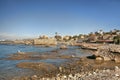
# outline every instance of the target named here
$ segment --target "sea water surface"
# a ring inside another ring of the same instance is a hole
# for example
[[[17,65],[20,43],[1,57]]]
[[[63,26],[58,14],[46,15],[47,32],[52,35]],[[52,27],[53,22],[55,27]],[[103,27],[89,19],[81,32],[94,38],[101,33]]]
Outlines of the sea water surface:
[[[44,62],[55,64],[59,64],[64,62],[68,60],[64,59],[54,59],[38,60],[8,60],[4,59],[7,58],[10,54],[14,54],[15,53],[19,50],[23,52],[47,52],[54,50],[58,49],[56,48],[58,47],[46,47],[36,46],[28,45],[24,45],[18,44],[20,45],[7,44],[3,45],[5,44],[0,44],[0,80],[5,80],[12,79],[12,77],[13,77],[17,76],[15,77],[26,75],[32,75],[33,71],[28,70],[30,69],[25,69],[16,67],[16,64],[20,62]],[[69,55],[73,54],[77,56],[82,56],[80,57],[90,55],[89,52],[83,51],[85,50],[82,50],[78,47],[72,46],[68,46],[68,49],[64,51],[60,52],[63,54]]]

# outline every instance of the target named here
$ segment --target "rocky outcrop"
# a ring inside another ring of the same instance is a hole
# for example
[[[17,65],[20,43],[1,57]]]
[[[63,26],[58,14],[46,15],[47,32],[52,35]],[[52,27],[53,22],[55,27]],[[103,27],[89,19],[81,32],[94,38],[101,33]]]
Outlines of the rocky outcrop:
[[[13,44],[15,42],[13,41],[0,41],[0,44]]]
[[[120,47],[120,46],[116,45],[105,45],[98,47],[98,48],[95,54],[94,54],[97,58],[96,59],[98,59],[98,57],[104,58],[102,59],[105,61],[113,60],[117,63],[120,63],[120,51],[119,53],[120,49],[119,51]]]
[[[109,49],[103,48],[99,48],[95,54],[96,57],[99,57],[103,58],[104,61],[114,60],[114,59],[115,55],[114,57],[113,53],[111,53]],[[97,59],[98,58],[96,58],[96,59]]]
[[[58,42],[54,39],[34,39],[33,44],[36,45],[56,45],[57,43]]]
[[[31,39],[27,39],[29,40],[20,40],[8,41],[0,41],[0,44],[19,44],[32,45],[33,44],[33,40]]]
[[[67,49],[67,46],[66,45],[62,45],[61,44],[60,49]]]
[[[82,49],[86,49],[93,50],[103,49],[107,50],[107,49],[111,52],[116,53],[120,53],[120,45],[110,44],[101,44],[87,43],[76,43],[76,46],[80,46]]]
[[[101,44],[91,44],[84,43],[80,44],[80,45],[82,49],[83,49],[96,50],[97,50],[100,45],[101,47]]]
[[[112,44],[114,45],[109,45],[110,49],[110,51],[116,53],[120,53],[120,45],[118,45]]]
[[[120,63],[120,45],[110,44],[98,44],[86,43],[83,43],[79,44],[83,50],[84,49],[94,50],[93,54],[95,55],[96,59],[97,60],[101,60],[108,61],[113,60],[117,63]]]
[[[14,44],[24,44],[25,43],[24,40],[16,40],[15,39]]]

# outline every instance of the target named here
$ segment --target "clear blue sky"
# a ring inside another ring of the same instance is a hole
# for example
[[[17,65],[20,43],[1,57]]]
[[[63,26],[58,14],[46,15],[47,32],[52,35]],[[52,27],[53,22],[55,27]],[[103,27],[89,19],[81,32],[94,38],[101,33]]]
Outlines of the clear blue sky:
[[[62,35],[68,35],[81,34],[81,33],[85,34],[91,32],[98,31],[96,30],[103,29],[104,31],[108,31],[114,29],[120,29],[120,0],[0,0],[0,36],[7,35],[26,36],[37,36],[43,34],[50,35],[54,35],[55,32],[57,32],[61,34]]]

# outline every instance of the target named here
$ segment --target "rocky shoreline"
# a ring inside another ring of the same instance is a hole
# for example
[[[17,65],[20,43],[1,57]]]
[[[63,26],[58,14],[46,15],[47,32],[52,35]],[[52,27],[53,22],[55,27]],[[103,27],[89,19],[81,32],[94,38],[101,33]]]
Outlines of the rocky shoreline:
[[[102,60],[107,61],[112,60],[116,62],[116,63],[120,63],[120,58],[119,60],[120,56],[120,45],[110,44],[97,44],[87,43],[83,43],[79,45],[79,47],[80,45],[82,49],[86,49],[91,50],[93,51],[93,55],[95,56],[97,60]]]
[[[82,43],[77,46],[81,46],[82,49],[97,50],[101,48],[108,49],[112,52],[115,53],[120,53],[120,45],[110,44],[105,44],[91,43]]]
[[[17,66],[15,67],[29,69],[34,71],[38,71],[38,73],[35,73],[32,75],[18,77],[14,77],[10,80],[120,80],[120,65],[119,60],[120,62],[119,51],[120,45],[108,44],[91,44],[83,43],[79,45],[76,46],[82,46],[79,48],[85,49],[89,49],[87,50],[92,51],[93,56],[80,57],[73,55],[65,55],[60,53],[60,51],[64,50],[62,51],[69,49],[65,46],[62,46],[62,48],[48,52],[40,54],[41,53],[29,52],[18,52],[9,56],[9,57],[5,59],[10,60],[35,60],[52,59],[67,59],[68,61],[63,63],[58,66],[53,64],[51,64],[44,62],[21,62],[15,65]]]
[[[36,75],[31,76],[31,78],[30,79],[26,78],[23,79],[26,80],[120,80],[120,70],[116,65],[116,67],[115,70],[108,70],[110,69],[104,70],[97,70],[93,72],[85,73],[80,73],[82,74],[78,73],[74,74],[75,75],[71,74],[67,75],[63,75],[57,74],[56,77],[48,78],[40,78]],[[119,69],[116,70],[117,67]]]
[[[80,58],[77,60],[72,60],[71,62],[67,62],[67,63],[60,66],[51,70],[45,71],[40,66],[39,68],[33,67],[31,67],[37,69],[35,70],[40,70],[42,69],[44,73],[45,74],[35,74],[31,76],[25,76],[18,78],[16,78],[16,77],[11,80],[119,80],[120,78],[120,64],[116,64],[116,63],[109,61],[111,62],[96,62],[96,60],[92,60],[85,58]],[[35,65],[37,64],[33,63],[35,67]],[[45,68],[44,66],[45,70],[48,70]],[[25,66],[24,64],[22,67]],[[39,64],[38,62],[37,65]],[[108,65],[109,63],[109,67]]]
[[[119,70],[120,64],[116,63],[113,61],[102,61],[89,58],[91,57],[90,55],[87,59],[87,57],[74,57],[64,58],[66,59],[70,60],[69,61],[62,64],[58,66],[52,64],[38,62],[22,62],[17,64],[17,67],[22,68],[31,69],[35,71],[39,71],[39,73],[31,75],[31,76],[15,77],[11,80],[89,80],[87,79],[92,80],[119,80],[120,76],[120,68]],[[53,58],[47,55],[49,54],[44,54],[47,56],[45,59],[49,58]],[[52,51],[53,53],[57,53],[56,51]],[[61,54],[59,53],[55,55]],[[58,56],[54,56],[54,58],[56,57]],[[45,58],[40,58],[43,59]],[[27,57],[26,59],[28,59]]]

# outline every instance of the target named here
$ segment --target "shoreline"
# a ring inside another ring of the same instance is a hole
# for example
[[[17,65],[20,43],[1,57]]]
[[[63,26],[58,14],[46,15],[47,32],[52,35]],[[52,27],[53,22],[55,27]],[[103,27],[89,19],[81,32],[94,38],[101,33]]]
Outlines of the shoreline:
[[[33,73],[32,75],[18,77],[14,77],[10,80],[89,80],[87,79],[91,80],[95,79],[100,80],[119,80],[120,76],[120,64],[115,62],[116,61],[110,60],[106,61],[102,60],[96,60],[97,56],[97,54],[95,52],[98,50],[89,49],[89,52],[93,52],[93,54],[96,54],[95,58],[91,57],[93,56],[88,56],[80,57],[73,55],[66,55],[62,54],[61,56],[61,52],[58,51],[64,51],[69,49],[67,48],[65,49],[58,49],[51,51],[46,52],[48,53],[44,53],[40,54],[36,52],[19,52],[11,55],[5,60],[37,60],[54,59],[65,59],[69,60],[65,62],[60,64],[59,66],[53,65],[55,64],[50,64],[45,62],[41,63],[42,62],[21,62],[16,64],[16,67],[21,68],[22,70],[22,68],[30,70],[32,70],[37,73]],[[96,45],[92,44],[90,45],[88,44],[85,45],[89,45],[89,47],[92,45],[92,48],[95,47],[97,46],[95,46]],[[96,47],[100,47],[100,48],[104,46],[105,48],[109,48],[109,47],[103,45],[100,46],[98,46]],[[85,48],[81,50],[87,50],[88,48]],[[110,49],[111,47],[114,50],[111,46]],[[48,68],[49,66],[49,70]],[[117,71],[116,69],[117,67]],[[36,72],[37,71],[39,72]],[[105,75],[107,76],[104,76]],[[111,76],[113,77],[110,77]]]
[[[17,79],[16,77],[15,80],[30,80],[28,79],[33,80],[67,80],[65,79],[70,80],[80,80],[80,79],[84,80],[88,80],[89,77],[90,79],[91,80],[96,79],[101,80],[105,80],[106,78],[110,80],[112,80],[114,79],[113,78],[109,78],[108,74],[109,75],[111,75],[115,78],[114,80],[115,80],[119,79],[120,77],[120,68],[119,70],[120,64],[117,64],[112,61],[100,62],[98,61],[85,58],[80,58],[77,60],[71,60],[71,61],[64,64],[63,64],[55,69],[56,70],[52,69],[54,71],[49,71],[51,72],[47,71],[48,72],[43,71],[44,72],[46,72],[43,75],[39,74],[35,74],[31,76],[24,76]],[[37,71],[40,69],[36,69]],[[36,64],[34,63],[33,63],[34,65]],[[39,64],[38,62],[37,64]],[[109,63],[109,67],[108,65]],[[102,77],[103,75],[103,79]],[[14,78],[12,79],[14,80]]]

